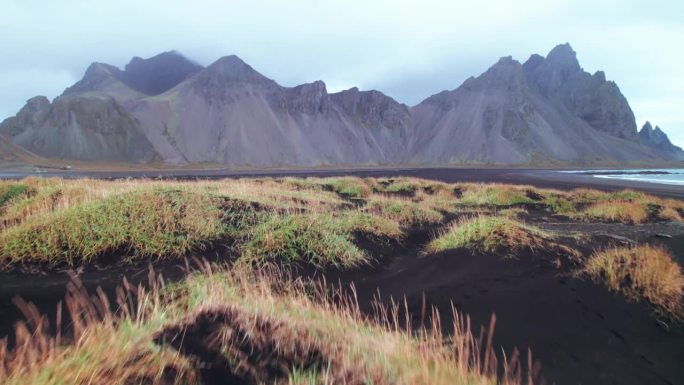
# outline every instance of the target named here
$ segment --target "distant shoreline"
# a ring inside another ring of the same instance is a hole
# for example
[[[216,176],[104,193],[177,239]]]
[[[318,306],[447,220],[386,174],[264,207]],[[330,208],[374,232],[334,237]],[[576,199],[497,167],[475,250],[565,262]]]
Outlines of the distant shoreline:
[[[594,188],[606,190],[633,189],[665,197],[684,198],[684,186],[669,185],[627,180],[598,178],[584,173],[565,173],[560,171],[573,169],[494,168],[496,167],[468,168],[453,167],[447,168],[424,167],[364,168],[353,167],[353,168],[258,170],[234,170],[216,169],[194,170],[159,170],[113,171],[53,170],[39,173],[19,171],[0,172],[0,179],[20,179],[31,176],[46,177],[107,179],[147,178],[152,179],[178,179],[182,180],[203,179],[277,177],[336,176],[346,175],[364,177],[386,177],[409,176],[451,182],[471,182],[494,183],[528,184],[538,187],[566,190],[576,188]]]

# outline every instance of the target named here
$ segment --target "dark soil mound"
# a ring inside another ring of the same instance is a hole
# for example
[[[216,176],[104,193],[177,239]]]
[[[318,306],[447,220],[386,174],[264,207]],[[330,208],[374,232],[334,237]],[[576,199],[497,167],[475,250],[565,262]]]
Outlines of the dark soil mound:
[[[411,249],[373,269],[327,274],[332,282],[353,283],[364,311],[372,312],[371,301],[379,294],[384,302],[389,302],[390,297],[401,301],[405,298],[414,317],[413,324],[419,326],[421,310],[432,305],[440,310],[444,325],[449,325],[452,303],[461,311],[470,315],[475,324],[486,325],[492,313],[497,315],[497,327],[494,340],[508,352],[515,347],[522,349],[529,347],[541,362],[543,375],[552,384],[684,384],[684,327],[672,324],[668,330],[651,315],[652,311],[646,304],[629,302],[601,286],[563,272],[550,262],[553,256],[523,255],[515,259],[504,259],[490,255],[474,254],[465,249],[451,250],[433,255],[419,256],[420,245],[407,245]],[[668,243],[682,242],[673,237]]]

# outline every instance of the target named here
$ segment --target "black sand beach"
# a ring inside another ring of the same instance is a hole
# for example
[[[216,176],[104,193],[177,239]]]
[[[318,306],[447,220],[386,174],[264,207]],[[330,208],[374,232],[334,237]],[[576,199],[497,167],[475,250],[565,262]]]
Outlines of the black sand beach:
[[[683,384],[684,378],[684,329],[681,324],[667,328],[651,316],[652,311],[646,304],[629,302],[594,283],[573,276],[569,270],[557,269],[549,261],[554,257],[529,253],[520,258],[506,259],[491,255],[473,254],[464,250],[452,250],[425,257],[420,253],[436,229],[426,229],[414,233],[404,242],[388,250],[376,250],[379,261],[374,267],[342,272],[331,271],[322,273],[328,281],[355,285],[362,306],[368,311],[371,299],[379,293],[384,300],[405,298],[411,310],[419,315],[424,297],[427,306],[435,306],[443,316],[443,323],[448,324],[451,303],[471,316],[475,326],[487,324],[493,312],[498,317],[494,341],[509,353],[515,346],[524,352],[529,347],[542,365],[542,371],[548,383],[563,385],[588,384]],[[599,179],[586,175],[568,174],[550,170],[510,169],[408,168],[404,169],[330,170],[240,172],[206,171],[196,173],[178,172],[151,173],[147,172],[109,173],[58,172],[39,174],[44,177],[137,178],[218,179],[223,178],[299,176],[327,176],[350,175],[362,177],[385,177],[410,176],[449,182],[474,182],[528,184],[543,188],[569,189],[582,187],[612,190],[630,188],[663,197],[684,198],[684,187]],[[684,230],[673,222],[641,225],[603,224],[578,224],[562,219],[548,217],[528,206],[529,216],[524,220],[558,231],[593,233],[592,243],[596,247],[612,244],[615,236],[668,247],[680,263],[684,264]],[[30,274],[14,272],[0,274],[0,335],[8,334],[21,315],[11,300],[16,294],[37,304],[39,309],[50,314],[64,294],[68,276],[65,272],[56,274]],[[89,289],[101,286],[111,293],[125,274],[135,282],[146,280],[147,266],[121,267],[104,270],[86,269],[79,275]],[[171,278],[183,277],[178,264],[155,264],[156,269]],[[21,178],[28,174],[3,174],[3,178]],[[655,237],[667,233],[671,238]]]

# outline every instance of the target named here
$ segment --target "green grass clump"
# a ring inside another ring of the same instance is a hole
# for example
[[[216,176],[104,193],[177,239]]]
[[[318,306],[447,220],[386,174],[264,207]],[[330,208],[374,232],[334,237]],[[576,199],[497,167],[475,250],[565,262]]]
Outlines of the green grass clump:
[[[401,179],[393,180],[390,182],[386,181],[386,183],[377,183],[375,187],[379,192],[390,193],[405,195],[414,195],[417,190],[419,186],[415,181],[409,179],[399,178]]]
[[[261,262],[272,259],[279,259],[286,263],[304,262],[319,266],[349,267],[370,262],[370,256],[353,243],[358,232],[377,237],[398,238],[401,234],[397,224],[380,217],[355,211],[337,215],[326,213],[308,213],[285,215],[274,215],[252,229],[248,240],[243,248],[242,259],[248,262]]]
[[[344,177],[342,178],[331,178],[323,179],[321,183],[326,187],[331,189],[340,195],[347,198],[364,198],[369,196],[372,192],[371,187],[363,180],[359,178],[349,177]]]
[[[443,215],[432,207],[429,202],[416,202],[404,199],[391,199],[378,197],[374,197],[368,201],[367,211],[378,214],[378,215],[398,222],[403,226],[408,226],[421,225],[438,222],[443,219]]]
[[[87,262],[108,252],[123,249],[134,256],[178,256],[203,243],[224,235],[223,213],[217,200],[209,195],[171,190],[151,190],[134,192],[106,198],[100,201],[79,204],[51,214],[27,220],[0,233],[0,256],[6,262],[36,262],[73,265],[79,262]]]
[[[552,236],[532,226],[527,225],[509,217],[485,216],[480,216],[455,222],[440,235],[429,243],[426,248],[428,252],[437,252],[449,249],[461,248],[461,247],[480,252],[502,252],[511,253],[524,248],[537,249],[546,247],[546,243]]]
[[[563,196],[557,195],[551,195],[544,198],[543,202],[548,208],[548,210],[555,214],[564,215],[571,215],[576,213],[576,208],[572,201]]]
[[[20,196],[28,194],[32,190],[28,185],[21,183],[17,183],[11,182],[0,185],[0,209],[9,201]]]

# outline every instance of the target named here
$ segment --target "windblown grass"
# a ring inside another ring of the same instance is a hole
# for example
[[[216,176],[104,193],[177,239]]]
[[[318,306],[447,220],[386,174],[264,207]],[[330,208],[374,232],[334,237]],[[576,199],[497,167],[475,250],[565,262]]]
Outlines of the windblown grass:
[[[513,255],[524,248],[534,251],[560,247],[554,240],[554,236],[537,228],[518,221],[510,217],[500,216],[478,216],[473,218],[465,218],[452,223],[449,227],[427,245],[426,251],[433,253],[449,249],[464,248],[479,252],[494,253],[502,253],[506,255]],[[571,250],[564,248],[567,253]]]
[[[174,349],[157,346],[153,343],[153,334],[169,320],[171,309],[163,309],[158,289],[163,282],[152,275],[152,292],[131,286],[124,280],[125,285],[118,293],[115,307],[110,307],[110,301],[101,290],[90,296],[76,278],[67,286],[66,309],[70,317],[72,336],[69,340],[63,339],[61,333],[64,307],[59,303],[55,323],[56,335],[49,333],[49,320],[40,314],[35,306],[23,302],[18,303],[28,320],[15,326],[16,343],[14,349],[7,350],[7,338],[0,340],[0,382],[4,385],[35,385],[90,384],[121,385],[134,384],[177,385],[198,383],[198,373],[190,360],[177,354]]]
[[[429,322],[413,334],[411,325],[399,322],[404,312],[399,306],[379,307],[375,316],[367,317],[361,314],[354,297],[307,280],[294,281],[267,267],[259,273],[242,269],[227,271],[207,266],[202,273],[191,274],[183,283],[164,288],[162,280],[153,276],[152,291],[128,286],[117,295],[118,311],[110,312],[107,298],[101,294],[90,297],[75,285],[71,285],[67,307],[74,320],[74,341],[65,344],[45,331],[47,321],[30,306],[24,305],[31,322],[17,326],[18,346],[10,351],[0,347],[0,382],[5,385],[118,384],[198,384],[201,376],[200,368],[212,365],[214,372],[240,383],[295,384],[445,384],[492,385],[497,383],[512,385],[523,383],[522,359],[516,352],[504,361],[493,343],[493,322],[484,335],[486,339],[474,337],[470,320],[454,310],[453,332],[449,336],[443,335],[439,315],[433,311]],[[538,370],[527,353],[528,372],[524,383],[531,385]],[[497,382],[497,372],[502,366],[503,377]]]
[[[586,262],[582,271],[595,281],[603,283],[611,290],[620,293],[633,300],[645,300],[653,304],[661,315],[678,319],[682,319],[684,315],[684,273],[672,256],[665,248],[657,246],[641,245],[630,247],[611,248],[594,253]]]

